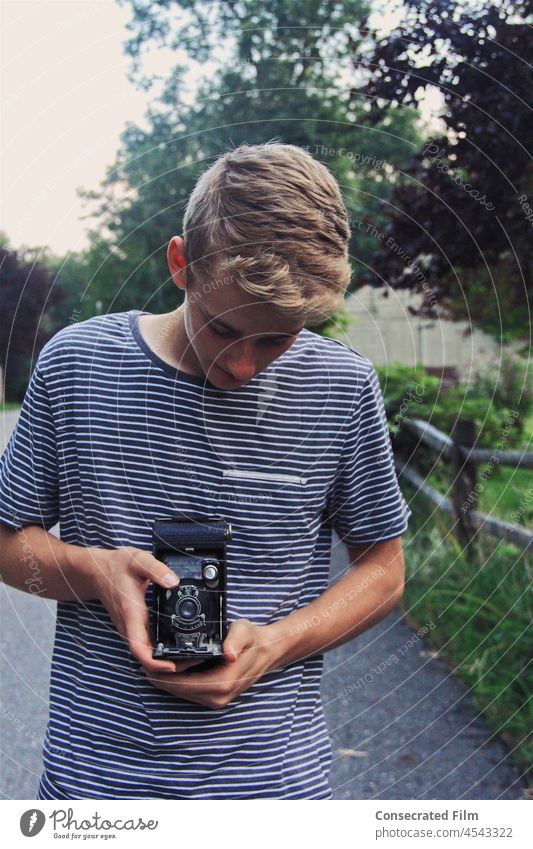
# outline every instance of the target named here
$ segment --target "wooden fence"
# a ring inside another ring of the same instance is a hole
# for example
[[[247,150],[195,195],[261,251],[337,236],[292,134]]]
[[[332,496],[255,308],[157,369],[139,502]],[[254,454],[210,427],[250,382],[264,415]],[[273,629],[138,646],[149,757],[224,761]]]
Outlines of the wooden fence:
[[[451,437],[427,422],[419,419],[411,419],[402,421],[402,426],[439,458],[452,464],[451,499],[445,496],[432,486],[410,465],[397,459],[396,465],[399,476],[410,483],[439,509],[453,516],[457,535],[468,553],[472,553],[472,543],[477,533],[486,533],[513,543],[527,551],[533,550],[533,532],[517,524],[510,523],[479,512],[475,509],[477,504],[479,490],[476,465],[487,464],[491,470],[496,464],[533,470],[533,452],[481,449],[472,447],[475,443],[475,430],[472,421],[458,420]]]

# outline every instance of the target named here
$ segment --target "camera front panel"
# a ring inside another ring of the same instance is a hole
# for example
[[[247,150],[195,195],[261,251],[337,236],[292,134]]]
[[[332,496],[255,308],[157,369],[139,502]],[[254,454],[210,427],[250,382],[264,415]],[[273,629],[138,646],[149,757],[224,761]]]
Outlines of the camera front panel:
[[[168,566],[180,579],[180,585],[173,589],[165,589],[154,583],[154,599],[152,613],[152,628],[154,644],[153,657],[161,659],[222,658],[222,644],[227,632],[226,613],[226,540],[231,534],[231,527],[217,516],[210,520],[196,521],[158,520],[154,527],[154,555]]]

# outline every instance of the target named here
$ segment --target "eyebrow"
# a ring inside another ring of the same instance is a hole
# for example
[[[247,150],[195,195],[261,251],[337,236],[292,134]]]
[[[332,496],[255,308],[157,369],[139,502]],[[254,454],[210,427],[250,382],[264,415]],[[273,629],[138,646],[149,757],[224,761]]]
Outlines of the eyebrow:
[[[237,334],[242,335],[241,331],[233,327],[229,324],[216,316],[210,316],[207,310],[202,308],[203,313],[210,323],[215,323],[221,326],[225,329]],[[288,336],[295,335],[300,331],[295,332],[297,333],[269,334],[271,335],[265,334],[263,335],[268,335],[268,338],[273,339],[284,339]]]

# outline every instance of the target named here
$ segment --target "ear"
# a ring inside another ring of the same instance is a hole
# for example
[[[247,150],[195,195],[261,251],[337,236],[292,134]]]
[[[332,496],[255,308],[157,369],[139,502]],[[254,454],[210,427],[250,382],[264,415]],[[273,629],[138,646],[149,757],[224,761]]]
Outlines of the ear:
[[[182,289],[186,289],[186,262],[184,254],[184,244],[183,239],[179,236],[173,236],[169,242],[167,249],[167,260],[169,269],[172,279],[176,286]]]

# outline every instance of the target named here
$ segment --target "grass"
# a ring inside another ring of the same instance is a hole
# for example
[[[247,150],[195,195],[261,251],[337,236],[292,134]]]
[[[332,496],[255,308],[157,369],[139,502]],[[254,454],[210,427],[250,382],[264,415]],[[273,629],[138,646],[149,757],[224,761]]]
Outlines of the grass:
[[[533,474],[531,470],[495,466],[492,470],[487,471],[487,480],[482,480],[483,466],[479,466],[477,480],[480,488],[477,510],[525,527],[533,528]],[[452,470],[450,465],[441,464],[433,470],[427,479],[430,484],[447,496],[451,497]]]
[[[521,518],[516,522],[526,527],[533,527],[533,475],[530,470],[516,469],[504,467],[495,470],[489,480],[480,482],[484,487],[480,494],[479,507],[481,511],[509,521],[515,521],[518,514]],[[526,503],[524,497],[529,489],[531,496]]]
[[[0,412],[12,411],[20,409],[20,403],[12,402],[6,402],[0,405]]]
[[[434,622],[436,627],[428,632],[429,643],[469,688],[477,711],[482,713],[488,725],[501,736],[513,752],[512,757],[521,770],[527,773],[533,761],[533,741],[531,733],[533,726],[533,630],[531,626],[531,588],[532,564],[517,547],[486,536],[479,539],[474,561],[470,564],[450,531],[448,517],[428,520],[428,502],[412,491],[410,504],[413,514],[405,539],[407,580],[403,603],[408,620],[415,625]]]

